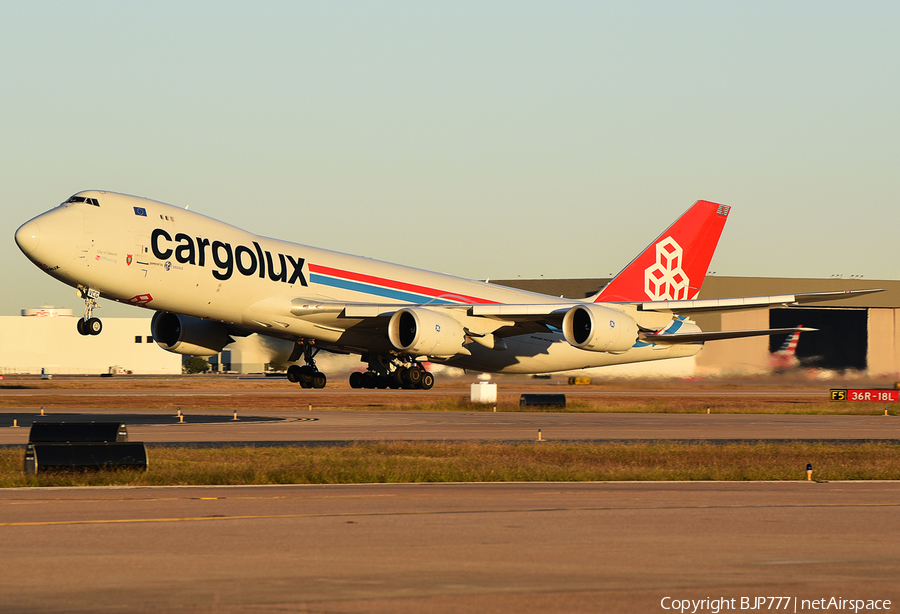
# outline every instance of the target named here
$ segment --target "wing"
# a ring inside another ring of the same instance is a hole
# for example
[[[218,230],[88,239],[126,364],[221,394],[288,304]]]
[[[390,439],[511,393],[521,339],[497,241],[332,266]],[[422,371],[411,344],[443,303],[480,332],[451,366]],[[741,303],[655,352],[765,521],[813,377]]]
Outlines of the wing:
[[[807,303],[847,299],[884,291],[884,289],[865,289],[861,290],[852,290],[751,297],[676,301],[656,301],[639,303],[640,310],[656,311],[665,310],[680,313],[694,313],[717,312],[740,309],[750,309],[774,305],[795,306]]]
[[[752,297],[675,301],[657,301],[637,303],[593,303],[585,301],[565,301],[531,304],[470,304],[350,303],[325,303],[299,298],[292,300],[292,315],[319,320],[322,330],[345,331],[357,335],[379,335],[384,338],[388,320],[401,311],[419,314],[437,313],[459,323],[466,344],[474,342],[492,349],[504,349],[503,339],[522,334],[562,330],[568,339],[572,337],[571,312],[577,309],[592,315],[590,320],[609,321],[611,314],[624,314],[633,321],[642,340],[659,344],[703,343],[707,341],[796,332],[794,328],[702,332],[698,330],[673,333],[669,327],[675,320],[683,320],[677,314],[705,313],[764,307],[774,305],[793,306],[815,302],[851,298],[882,291],[878,289]]]
[[[570,310],[579,309],[586,311],[610,308],[620,310],[635,320],[642,340],[659,344],[700,343],[708,341],[797,332],[811,329],[788,328],[706,332],[696,331],[671,333],[669,327],[676,314],[689,315],[696,313],[707,313],[781,305],[787,307],[817,302],[847,299],[883,291],[883,289],[864,289],[859,290],[836,291],[767,296],[697,300],[671,301],[656,301],[637,303],[575,303],[563,305],[477,305],[469,308],[470,315],[514,322],[518,327],[527,322],[533,325],[563,329],[568,339],[571,327],[563,325]],[[495,336],[505,336],[505,330],[495,332]]]

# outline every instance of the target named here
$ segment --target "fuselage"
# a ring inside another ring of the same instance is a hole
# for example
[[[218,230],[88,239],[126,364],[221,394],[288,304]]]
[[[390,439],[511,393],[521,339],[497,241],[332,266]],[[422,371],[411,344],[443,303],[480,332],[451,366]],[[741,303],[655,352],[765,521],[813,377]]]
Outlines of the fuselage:
[[[571,304],[573,299],[564,299],[255,235],[201,214],[148,199],[101,191],[86,191],[21,226],[15,237],[22,251],[46,273],[74,287],[97,290],[102,297],[148,309],[166,311],[230,324],[248,331],[293,340],[314,340],[320,345],[354,352],[391,351],[389,340],[361,318],[350,317],[338,310],[304,310],[302,305],[357,304],[388,305]],[[447,359],[447,364],[487,372],[539,373],[659,359],[697,354],[701,345],[654,345],[638,342],[630,351],[615,354],[581,350],[567,343],[557,330],[506,337],[504,350],[471,345],[471,355],[460,355]]]

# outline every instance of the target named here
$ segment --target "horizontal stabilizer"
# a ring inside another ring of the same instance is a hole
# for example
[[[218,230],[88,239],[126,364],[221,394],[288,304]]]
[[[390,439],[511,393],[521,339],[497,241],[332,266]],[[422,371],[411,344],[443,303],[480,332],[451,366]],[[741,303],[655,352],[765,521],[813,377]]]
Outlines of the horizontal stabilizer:
[[[710,341],[768,335],[815,331],[819,329],[804,327],[795,328],[760,329],[752,330],[726,331],[694,332],[667,334],[641,334],[641,339],[654,344],[669,344],[700,343]]]

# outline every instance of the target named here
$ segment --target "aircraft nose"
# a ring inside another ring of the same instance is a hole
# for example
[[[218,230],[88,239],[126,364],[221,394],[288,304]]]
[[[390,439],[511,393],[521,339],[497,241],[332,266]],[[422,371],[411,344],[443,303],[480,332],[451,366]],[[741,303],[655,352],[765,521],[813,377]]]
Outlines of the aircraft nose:
[[[40,242],[40,227],[32,220],[22,225],[15,233],[15,240],[21,251],[27,255],[32,253],[37,249]]]
[[[74,259],[78,246],[82,243],[84,231],[83,212],[66,207],[58,207],[36,217],[22,225],[16,232],[15,239],[22,252],[39,267],[48,271],[57,271],[69,265]]]

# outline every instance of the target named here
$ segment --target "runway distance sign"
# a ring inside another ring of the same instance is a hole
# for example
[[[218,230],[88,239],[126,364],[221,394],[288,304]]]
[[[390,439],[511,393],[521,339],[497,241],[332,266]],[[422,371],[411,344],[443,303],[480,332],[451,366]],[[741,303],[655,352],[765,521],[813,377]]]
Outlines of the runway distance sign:
[[[880,403],[887,402],[897,403],[900,399],[900,390],[882,389],[831,389],[831,401],[877,402]]]

